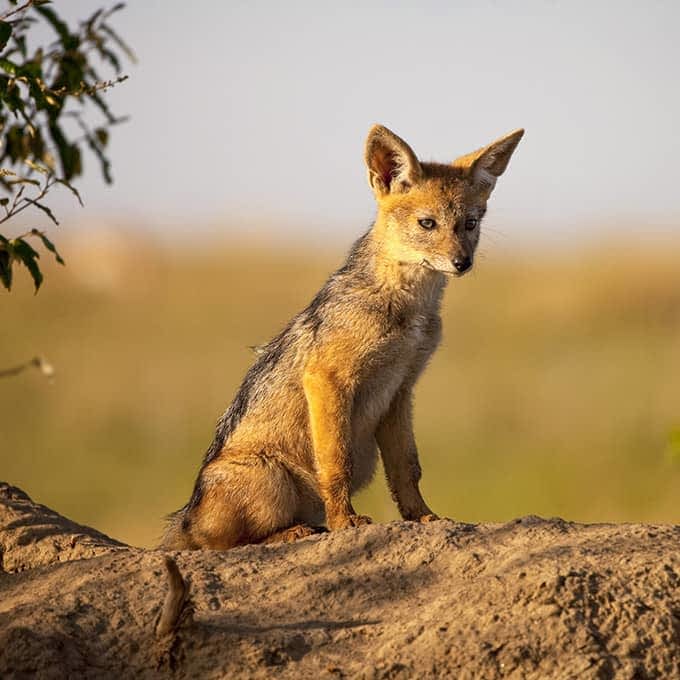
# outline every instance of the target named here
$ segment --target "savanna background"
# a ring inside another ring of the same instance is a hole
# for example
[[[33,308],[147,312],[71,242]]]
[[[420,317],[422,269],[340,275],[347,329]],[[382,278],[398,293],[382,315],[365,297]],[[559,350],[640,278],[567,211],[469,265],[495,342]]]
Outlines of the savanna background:
[[[139,55],[128,80],[107,94],[116,108],[132,117],[113,132],[111,151],[115,183],[105,188],[93,170],[79,184],[86,206],[78,209],[66,193],[52,201],[63,225],[51,231],[68,265],[46,265],[46,283],[37,296],[23,274],[11,294],[0,292],[0,368],[43,354],[56,369],[53,381],[35,371],[0,380],[0,477],[23,488],[40,502],[135,545],[153,545],[161,531],[162,516],[186,502],[213,429],[253,358],[252,347],[268,340],[306,303],[372,219],[373,207],[362,164],[362,142],[370,124],[381,121],[406,139],[424,159],[451,160],[521,125],[528,130],[490,202],[474,273],[450,284],[444,303],[444,342],[418,386],[415,413],[425,496],[437,513],[466,521],[501,521],[530,513],[583,521],[680,521],[680,195],[677,190],[679,93],[674,85],[680,50],[672,28],[680,17],[677,4],[573,3],[369,3],[356,7],[314,3],[133,3],[118,15],[117,27]],[[397,516],[380,474],[358,500],[358,509],[384,522]],[[99,4],[77,0],[59,10],[80,18]]]

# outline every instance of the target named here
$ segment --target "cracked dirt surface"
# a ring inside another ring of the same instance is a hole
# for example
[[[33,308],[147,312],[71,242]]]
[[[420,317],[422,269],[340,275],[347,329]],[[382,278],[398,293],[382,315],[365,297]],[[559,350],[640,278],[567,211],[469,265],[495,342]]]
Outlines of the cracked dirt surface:
[[[171,640],[158,641],[153,632],[167,589],[163,552],[130,548],[92,529],[77,524],[34,502],[21,490],[0,483],[0,678],[126,677],[285,678],[680,678],[680,526],[624,525],[587,525],[528,517],[504,524],[469,525],[446,520],[423,525],[403,522],[369,526],[306,538],[292,544],[247,546],[224,553],[210,551],[171,553],[189,583],[193,614],[186,615]]]

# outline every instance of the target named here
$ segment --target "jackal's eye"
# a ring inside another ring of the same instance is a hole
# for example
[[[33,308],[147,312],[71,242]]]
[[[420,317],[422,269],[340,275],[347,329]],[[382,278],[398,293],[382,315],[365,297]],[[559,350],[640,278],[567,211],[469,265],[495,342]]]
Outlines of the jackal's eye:
[[[419,225],[423,228],[427,230],[431,230],[435,228],[436,226],[436,222],[434,219],[428,218],[424,218],[418,220]]]
[[[470,231],[474,229],[478,224],[479,220],[477,218],[473,217],[468,217],[465,222],[465,229]]]

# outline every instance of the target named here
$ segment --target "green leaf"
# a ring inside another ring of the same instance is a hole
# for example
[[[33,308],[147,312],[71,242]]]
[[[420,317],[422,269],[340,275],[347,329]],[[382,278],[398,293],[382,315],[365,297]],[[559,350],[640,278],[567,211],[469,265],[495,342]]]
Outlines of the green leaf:
[[[100,18],[105,9],[101,8],[94,12],[94,14],[90,16],[90,18],[86,20],[85,24],[90,31],[93,30],[93,27],[97,20]]]
[[[62,21],[59,18],[52,9],[43,7],[36,6],[36,11],[41,15],[49,22],[60,37],[62,45],[68,49],[71,49],[70,41],[71,35],[66,24]]]
[[[18,67],[15,63],[8,59],[4,58],[0,58],[0,67],[6,72],[13,76],[17,75]]]
[[[121,74],[122,68],[120,62],[117,56],[113,51],[106,48],[102,46],[97,46],[97,50],[102,60],[107,61],[114,69],[117,74]]]
[[[84,207],[84,204],[79,192],[71,183],[64,179],[58,178],[54,178],[56,182],[68,188],[76,197],[81,207]]]
[[[56,123],[51,123],[49,126],[50,135],[56,146],[60,160],[64,178],[67,182],[75,176],[81,175],[82,170],[80,149],[74,144],[70,144],[66,138],[60,126]]]
[[[15,254],[21,256],[22,252],[27,254],[33,258],[39,258],[39,254],[25,239],[21,237],[17,237],[10,242],[10,246],[11,245]]]
[[[40,63],[35,61],[30,61],[23,64],[17,68],[17,76],[24,76],[30,79],[34,80],[38,79],[42,77],[42,71]]]
[[[106,15],[107,17],[111,16],[115,12],[119,11],[125,7],[125,3],[123,2],[119,2],[107,11]]]
[[[26,267],[29,271],[33,280],[35,288],[35,293],[37,293],[43,281],[43,276],[41,271],[37,262],[39,255],[23,238],[16,238],[12,242],[14,253]]]
[[[108,144],[109,134],[105,128],[101,128],[101,127],[95,130],[95,135],[97,140],[102,147],[104,147]]]
[[[23,200],[33,205],[44,212],[53,222],[58,227],[59,223],[55,216],[49,207],[33,199],[25,197]]]
[[[108,124],[114,124],[118,121],[100,95],[96,93],[91,93],[90,98],[93,102],[101,111],[107,119]]]
[[[101,24],[100,30],[108,35],[119,47],[133,63],[137,62],[136,55],[132,49],[111,27],[106,24]]]
[[[65,263],[53,244],[44,233],[36,229],[34,229],[30,232],[34,235],[40,238],[44,245],[46,249],[53,253],[57,262],[64,265]]]
[[[9,203],[9,198],[5,197],[1,198],[0,199],[0,206],[7,206]]]
[[[19,52],[25,60],[27,58],[27,54],[26,35],[14,35],[14,41],[16,45],[16,50],[13,50]]]
[[[10,129],[5,132],[5,145],[6,153],[12,161],[14,163],[24,159],[30,154],[30,138],[25,126],[19,125],[13,125]]]
[[[14,112],[19,111],[24,112],[25,106],[20,89],[17,85],[16,81],[13,79],[8,81],[6,91],[3,93],[2,98],[10,110]],[[0,67],[2,67],[3,60],[0,58]]]
[[[0,50],[5,48],[10,37],[12,33],[12,28],[11,24],[0,20]]]
[[[7,290],[10,291],[12,283],[12,271],[11,266],[12,266],[10,254],[5,248],[5,246],[0,246],[0,281]]]
[[[101,146],[98,144],[96,139],[92,135],[88,134],[86,136],[86,140],[90,148],[97,157],[100,163],[103,177],[107,184],[111,184],[113,181],[110,171],[111,164],[110,162],[102,150]]]

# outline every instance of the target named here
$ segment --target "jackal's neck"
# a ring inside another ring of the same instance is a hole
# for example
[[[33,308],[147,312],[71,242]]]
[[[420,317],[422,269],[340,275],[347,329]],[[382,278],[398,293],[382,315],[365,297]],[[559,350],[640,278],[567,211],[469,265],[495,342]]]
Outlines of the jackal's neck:
[[[418,313],[427,309],[438,308],[447,280],[445,275],[415,263],[402,261],[390,248],[378,229],[374,227],[365,236],[360,248],[361,269],[367,274],[366,278],[373,290],[387,299],[391,304],[395,304],[404,310]]]

